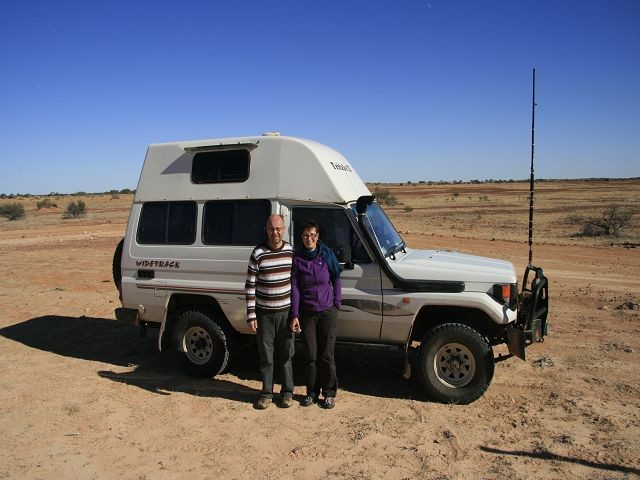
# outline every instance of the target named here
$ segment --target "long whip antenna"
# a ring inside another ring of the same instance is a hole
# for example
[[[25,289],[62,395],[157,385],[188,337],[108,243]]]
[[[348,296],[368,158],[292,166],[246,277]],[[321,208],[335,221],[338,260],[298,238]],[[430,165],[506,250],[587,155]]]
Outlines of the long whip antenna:
[[[533,68],[533,78],[532,101],[532,116],[531,139],[531,159],[530,182],[530,194],[529,217],[529,229],[528,238],[529,252],[528,261],[530,267],[532,265],[533,253],[532,249],[533,241],[533,223],[534,201],[534,158],[535,136],[535,109],[536,105],[535,100],[535,68]]]

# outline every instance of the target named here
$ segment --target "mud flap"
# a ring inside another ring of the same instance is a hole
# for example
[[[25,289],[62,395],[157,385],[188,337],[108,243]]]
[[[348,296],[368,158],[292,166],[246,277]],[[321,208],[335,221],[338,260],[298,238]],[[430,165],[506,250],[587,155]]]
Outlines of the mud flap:
[[[115,309],[115,316],[117,320],[123,323],[134,325],[139,325],[138,311],[136,309],[124,308],[120,307]]]
[[[533,319],[531,322],[531,328],[527,330],[515,327],[512,325],[508,326],[506,331],[507,337],[507,345],[510,354],[524,360],[526,359],[525,350],[526,347],[534,342],[543,342],[542,319]]]
[[[522,360],[525,360],[525,350],[526,342],[525,335],[524,331],[509,324],[506,331],[507,335],[507,342],[508,350],[510,354],[519,358]]]

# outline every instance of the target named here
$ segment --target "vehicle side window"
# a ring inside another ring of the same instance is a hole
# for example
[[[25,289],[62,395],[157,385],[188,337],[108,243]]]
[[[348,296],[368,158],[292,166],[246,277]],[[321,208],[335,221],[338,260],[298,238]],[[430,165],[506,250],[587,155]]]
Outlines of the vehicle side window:
[[[213,151],[196,153],[193,158],[191,178],[194,183],[199,184],[244,182],[249,178],[250,158],[250,153],[246,150],[226,150],[224,151]]]
[[[264,226],[267,218],[271,211],[271,206],[268,200],[239,200],[237,201],[209,201],[205,203],[202,236],[203,244],[214,245],[256,245],[265,239]]]
[[[344,262],[344,253],[346,249],[350,249],[351,253],[352,261],[356,263],[367,263],[371,261],[357,233],[352,226],[345,210],[338,208],[314,207],[294,207],[292,216],[294,225],[294,230],[292,239],[295,248],[301,244],[301,235],[303,225],[308,221],[312,220],[319,224],[320,230],[320,237],[322,241],[334,251],[341,262]]]
[[[141,244],[193,244],[195,240],[197,207],[195,202],[150,202],[143,205],[137,232],[137,241]]]

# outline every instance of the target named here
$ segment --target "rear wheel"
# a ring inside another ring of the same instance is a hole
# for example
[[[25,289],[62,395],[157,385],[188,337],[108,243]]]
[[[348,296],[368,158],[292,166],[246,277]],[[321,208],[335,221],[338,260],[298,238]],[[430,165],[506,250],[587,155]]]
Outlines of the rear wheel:
[[[178,349],[181,353],[181,365],[187,374],[194,377],[212,377],[223,371],[229,361],[229,339],[221,326],[205,313],[197,310],[187,310],[180,315],[176,327],[176,338]]]
[[[437,401],[444,402],[466,404],[478,399],[486,390],[490,384],[494,371],[494,362],[493,353],[488,341],[477,331],[466,325],[455,323],[447,323],[436,327],[427,333],[423,338],[418,359],[418,371],[420,382],[429,395]]]

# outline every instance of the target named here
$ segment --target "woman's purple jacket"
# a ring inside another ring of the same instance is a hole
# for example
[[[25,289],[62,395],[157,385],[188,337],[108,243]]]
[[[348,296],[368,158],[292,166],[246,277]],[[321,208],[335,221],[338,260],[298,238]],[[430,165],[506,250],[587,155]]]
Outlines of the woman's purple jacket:
[[[292,291],[291,318],[299,317],[301,311],[321,312],[333,306],[340,309],[341,301],[341,281],[339,276],[335,278],[335,283],[331,284],[328,266],[319,254],[313,261],[296,255],[293,260],[292,275]]]

